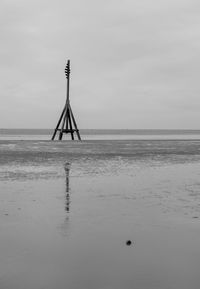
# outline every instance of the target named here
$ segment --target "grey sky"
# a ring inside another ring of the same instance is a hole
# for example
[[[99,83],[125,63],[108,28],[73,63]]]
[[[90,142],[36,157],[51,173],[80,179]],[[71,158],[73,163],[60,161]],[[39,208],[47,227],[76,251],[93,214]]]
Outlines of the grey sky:
[[[75,0],[71,1],[63,0],[1,0],[0,7],[0,37],[1,41],[0,50],[0,128],[54,128],[63,107],[65,100],[66,81],[64,74],[64,69],[67,59],[71,59],[71,86],[70,95],[72,108],[80,128],[200,128],[200,2],[191,0]]]

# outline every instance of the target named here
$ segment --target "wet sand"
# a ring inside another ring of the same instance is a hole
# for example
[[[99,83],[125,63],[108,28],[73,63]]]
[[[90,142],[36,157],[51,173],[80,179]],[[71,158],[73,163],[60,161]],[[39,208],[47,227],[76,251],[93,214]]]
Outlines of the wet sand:
[[[0,141],[0,250],[1,254],[0,265],[0,289],[67,289],[106,289],[110,288],[125,289],[199,289],[200,246],[200,141],[124,141],[110,141],[59,142],[41,141]],[[127,240],[133,241],[130,246],[125,245]],[[71,164],[65,169],[66,162]]]

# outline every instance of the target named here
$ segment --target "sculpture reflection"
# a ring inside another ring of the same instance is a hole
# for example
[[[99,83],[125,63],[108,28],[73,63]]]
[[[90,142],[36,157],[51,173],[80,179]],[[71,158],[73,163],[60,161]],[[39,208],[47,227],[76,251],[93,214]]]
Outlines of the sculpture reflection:
[[[66,162],[64,166],[65,171],[66,175],[66,198],[65,209],[68,214],[70,211],[70,193],[69,180],[69,176],[71,164],[68,162]]]
[[[65,177],[66,175],[65,182],[65,189],[66,193],[65,200],[65,206],[64,208],[67,213],[67,215],[65,217],[64,222],[59,225],[59,230],[62,236],[65,237],[69,236],[70,232],[70,218],[69,214],[70,210],[70,194],[69,177],[71,164],[69,162],[65,162],[67,163],[64,163]]]

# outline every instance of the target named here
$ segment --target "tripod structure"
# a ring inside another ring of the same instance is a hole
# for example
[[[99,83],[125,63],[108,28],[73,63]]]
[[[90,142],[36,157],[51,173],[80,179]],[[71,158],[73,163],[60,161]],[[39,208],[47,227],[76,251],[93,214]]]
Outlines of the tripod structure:
[[[68,60],[65,69],[65,73],[67,81],[66,101],[64,108],[59,119],[56,127],[53,134],[52,139],[53,141],[58,131],[59,136],[58,137],[59,140],[62,140],[63,134],[66,133],[66,134],[70,133],[71,135],[71,139],[74,140],[74,133],[78,134],[77,135],[78,140],[81,140],[80,134],[72,111],[69,99],[69,93],[70,73],[70,60]]]

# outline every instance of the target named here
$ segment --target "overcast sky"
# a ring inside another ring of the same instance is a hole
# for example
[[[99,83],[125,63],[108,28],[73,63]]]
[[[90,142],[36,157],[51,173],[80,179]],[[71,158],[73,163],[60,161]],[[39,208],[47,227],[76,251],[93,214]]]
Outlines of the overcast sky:
[[[1,0],[0,9],[0,128],[54,128],[65,103],[66,85],[64,70],[67,59],[71,59],[71,71],[70,96],[72,109],[78,124],[79,128],[191,128],[196,129],[200,128],[200,2],[191,0],[51,0]]]

